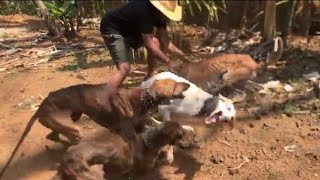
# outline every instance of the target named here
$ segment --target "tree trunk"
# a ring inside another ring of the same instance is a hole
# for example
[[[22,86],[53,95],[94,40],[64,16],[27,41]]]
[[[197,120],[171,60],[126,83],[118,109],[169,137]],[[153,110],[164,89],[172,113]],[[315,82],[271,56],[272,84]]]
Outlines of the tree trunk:
[[[77,21],[76,26],[77,33],[78,32],[80,32],[80,27],[82,24],[82,16],[81,9],[82,11],[81,7],[82,9],[82,3],[81,1],[77,1],[75,2],[76,8],[76,23]]]
[[[61,35],[61,32],[60,32],[58,27],[55,22],[52,18],[50,18],[48,11],[46,7],[42,1],[43,0],[33,0],[34,3],[37,8],[38,8],[41,15],[44,19],[46,25],[48,29],[48,35],[55,37]]]
[[[89,10],[89,17],[92,18],[97,17],[96,9],[95,4],[95,0],[90,0],[89,3],[89,8],[88,6]]]
[[[289,1],[283,5],[282,9],[279,9],[279,22],[277,23],[280,31],[281,31],[281,36],[283,40],[284,46],[287,47],[288,47],[288,44],[287,39],[289,34],[291,33],[292,21],[294,13],[294,9],[296,2],[296,0],[292,0],[290,1]]]
[[[276,11],[276,2],[275,0],[271,0],[269,1],[265,1],[265,14],[264,23],[263,36],[264,40],[271,40],[275,35],[275,29]]]
[[[304,3],[303,12],[302,11],[303,16],[302,31],[304,36],[307,37],[309,36],[309,31],[312,21],[312,15],[315,8],[313,7],[314,5],[312,1],[310,0],[308,0],[303,2]]]
[[[240,24],[240,28],[238,28],[242,31],[245,27],[247,22],[247,15],[249,4],[249,0],[245,0],[242,14],[242,18]]]

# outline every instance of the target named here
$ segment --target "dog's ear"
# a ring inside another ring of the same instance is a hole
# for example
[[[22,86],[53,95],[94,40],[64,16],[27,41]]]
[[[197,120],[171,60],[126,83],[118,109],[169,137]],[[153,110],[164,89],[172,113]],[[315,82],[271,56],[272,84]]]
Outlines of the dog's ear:
[[[189,88],[191,86],[187,83],[183,82],[177,82],[171,79],[164,79],[160,80],[155,80],[152,85],[149,89],[149,92],[152,97],[157,98],[157,97],[170,99],[173,98],[183,98],[183,92]]]
[[[234,103],[232,99],[230,99],[224,96],[219,93],[218,98],[222,100],[227,103],[233,104]]]
[[[177,97],[181,98],[185,97],[183,95],[183,92],[187,90],[190,86],[190,84],[183,82],[177,82],[174,88],[173,93],[173,97]]]
[[[154,80],[154,82],[153,82],[151,87],[149,89],[149,95],[155,99],[157,96],[157,95],[156,91],[152,90],[155,88],[156,90],[157,86],[157,83],[158,85],[160,80]]]

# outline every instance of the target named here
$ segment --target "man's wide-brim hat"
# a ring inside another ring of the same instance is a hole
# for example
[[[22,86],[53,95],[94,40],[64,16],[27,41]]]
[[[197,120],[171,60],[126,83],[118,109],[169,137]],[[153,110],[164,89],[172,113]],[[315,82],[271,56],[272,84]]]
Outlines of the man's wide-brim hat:
[[[154,6],[166,16],[170,19],[174,21],[180,21],[182,18],[182,7],[178,5],[178,1],[174,0],[150,0],[150,3]]]

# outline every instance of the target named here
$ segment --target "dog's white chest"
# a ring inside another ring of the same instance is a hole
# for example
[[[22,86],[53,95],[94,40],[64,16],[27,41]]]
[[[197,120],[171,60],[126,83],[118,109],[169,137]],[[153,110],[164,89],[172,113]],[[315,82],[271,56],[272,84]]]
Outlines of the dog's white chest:
[[[198,88],[190,87],[188,90],[183,93],[185,96],[185,98],[177,100],[171,100],[171,104],[169,105],[170,111],[180,113],[191,115],[195,115],[199,113],[203,106],[205,101],[208,97],[206,93],[204,94],[202,90]]]

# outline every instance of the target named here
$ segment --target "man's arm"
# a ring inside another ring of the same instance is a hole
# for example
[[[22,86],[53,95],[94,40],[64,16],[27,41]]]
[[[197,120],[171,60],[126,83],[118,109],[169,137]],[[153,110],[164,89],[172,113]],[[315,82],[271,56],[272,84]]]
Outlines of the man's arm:
[[[161,49],[165,52],[168,52],[176,55],[184,60],[190,61],[186,56],[186,54],[184,53],[177,47],[171,42],[168,31],[167,32],[166,28],[158,28],[157,31],[157,35],[156,35],[159,40]]]
[[[169,59],[160,48],[153,40],[153,34],[142,34],[142,36],[144,44],[148,51],[150,51],[153,55],[164,63],[168,65],[169,61]]]
[[[170,37],[168,32],[166,28],[167,27],[158,27],[156,33],[156,37],[159,41],[161,50],[166,53],[168,52],[169,44],[171,43],[170,41]]]

